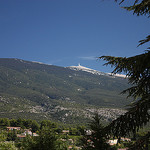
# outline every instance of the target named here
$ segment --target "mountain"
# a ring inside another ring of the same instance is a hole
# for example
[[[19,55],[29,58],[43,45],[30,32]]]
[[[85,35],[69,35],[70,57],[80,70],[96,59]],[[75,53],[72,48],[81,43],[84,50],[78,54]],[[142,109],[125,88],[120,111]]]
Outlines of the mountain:
[[[17,118],[17,117],[26,118],[37,119],[35,120],[51,119],[67,123],[71,123],[84,122],[90,118],[94,111],[99,111],[106,120],[110,120],[114,119],[119,115],[125,112],[125,110],[122,110],[123,106],[129,104],[130,100],[126,100],[124,96],[119,94],[122,90],[128,87],[127,79],[123,77],[114,76],[81,66],[82,65],[71,67],[62,67],[44,64],[36,62],[32,62],[19,59],[1,58],[0,63],[0,117]]]

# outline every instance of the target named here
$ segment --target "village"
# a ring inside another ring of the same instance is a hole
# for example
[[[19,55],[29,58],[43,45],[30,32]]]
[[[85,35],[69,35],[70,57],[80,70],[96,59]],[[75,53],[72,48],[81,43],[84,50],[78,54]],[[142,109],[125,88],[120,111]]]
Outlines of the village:
[[[55,134],[54,136],[57,136],[57,141],[62,142],[68,150],[81,150],[82,148],[81,140],[83,136],[90,137],[91,136],[93,131],[89,129],[85,129],[84,127],[76,128],[68,128],[58,129],[56,126],[56,124],[49,121],[43,121],[43,125],[44,123],[43,129],[45,125],[46,125],[50,127],[51,125],[51,130],[49,127],[49,131]],[[23,128],[20,126],[13,127],[11,126],[5,126],[5,128],[1,123],[0,128],[0,145],[5,144],[3,143],[7,144],[20,145],[20,147],[17,147],[16,145],[16,150],[19,149],[23,148],[22,143],[23,143],[28,139],[35,139],[40,137],[41,135],[39,134],[43,134],[42,131],[45,132],[45,130],[38,130],[35,132],[34,132],[35,130],[31,128]],[[123,137],[119,140],[121,141],[119,144],[117,138],[110,137],[106,142],[111,146],[114,147],[123,147],[121,143],[130,143],[132,139]],[[126,150],[126,148],[117,148],[117,150]],[[92,144],[92,142],[89,137],[88,142]],[[0,119],[0,122],[2,123],[2,119]],[[50,134],[49,136],[51,136]],[[1,138],[2,137],[4,138]]]

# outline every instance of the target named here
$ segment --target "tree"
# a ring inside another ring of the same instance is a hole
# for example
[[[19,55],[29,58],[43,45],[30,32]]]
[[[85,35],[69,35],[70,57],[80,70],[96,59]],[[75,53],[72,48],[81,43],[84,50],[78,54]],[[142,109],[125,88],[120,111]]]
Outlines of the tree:
[[[10,122],[10,126],[15,127],[17,127],[17,121],[15,119],[11,119]]]
[[[65,150],[68,149],[64,146],[66,146],[65,143],[61,142],[59,138],[59,134],[58,136],[55,131],[51,128],[46,126],[42,128],[39,133],[39,136],[35,137],[27,136],[22,143],[22,149],[29,150]]]
[[[83,148],[81,149],[86,150],[106,150],[110,147],[109,146],[106,142],[106,135],[104,131],[104,128],[101,123],[101,117],[96,113],[89,125],[90,131],[91,129],[91,134],[89,135],[84,135],[82,140],[83,144]]]
[[[0,143],[6,141],[7,137],[7,132],[3,130],[0,130]]]
[[[49,120],[44,120],[41,122],[40,129],[42,129],[43,127],[56,128],[57,128],[57,124],[53,122],[52,122]]]
[[[33,120],[31,125],[32,131],[33,132],[34,132],[38,131],[40,127],[38,123],[34,120]]]
[[[10,132],[8,132],[7,137],[7,141],[15,141],[17,138],[17,132],[18,131],[14,130]]]
[[[10,122],[9,121],[7,118],[1,118],[0,121],[0,127],[3,127],[10,126]]]
[[[56,133],[54,133],[54,132],[51,128],[47,127],[43,127],[41,131],[40,130],[40,135],[38,141],[39,139],[38,144],[39,149],[40,149],[43,150],[41,149],[45,150],[49,149],[54,150],[56,149],[56,142],[57,140]]]
[[[150,119],[150,112],[149,114],[150,106],[150,46],[143,54],[130,57],[126,58],[126,57],[101,56],[100,58],[108,62],[103,65],[110,65],[114,67],[113,73],[119,73],[123,72],[126,74],[130,84],[132,85],[131,87],[123,91],[122,93],[128,93],[128,97],[133,97],[135,101],[133,102],[127,112],[123,115],[122,115],[117,119],[113,121],[110,125],[105,128],[107,130],[108,134],[112,134],[117,137],[120,138],[121,136],[125,136],[130,134],[131,133],[135,134],[137,131],[148,123]],[[135,0],[134,4],[132,6],[126,7],[122,7],[129,11],[133,11],[134,14],[137,14],[137,16],[142,15],[146,15],[150,16],[150,0],[146,0],[138,1],[140,0]],[[145,136],[135,142],[135,144],[129,149],[144,150],[148,150],[148,145],[150,136],[150,132],[148,132]],[[140,40],[139,43],[138,47],[139,46],[143,45],[145,43],[150,41],[150,35],[148,35],[145,40]],[[120,4],[121,3],[122,3],[126,0],[121,0]],[[117,1],[119,0],[114,0]]]
[[[39,150],[37,148],[37,144],[36,137],[34,138],[30,137],[32,136],[27,135],[25,139],[23,139],[23,140],[19,146],[17,147],[23,150],[37,150],[35,149]]]
[[[57,138],[53,131],[49,128],[47,127],[43,127],[41,131],[40,132],[38,137],[32,137],[26,136],[28,137],[24,140],[23,144],[23,148],[29,150],[46,150],[50,149],[52,150],[56,150],[56,142]]]
[[[0,149],[3,150],[16,150],[18,148],[16,148],[14,143],[12,142],[0,142]]]

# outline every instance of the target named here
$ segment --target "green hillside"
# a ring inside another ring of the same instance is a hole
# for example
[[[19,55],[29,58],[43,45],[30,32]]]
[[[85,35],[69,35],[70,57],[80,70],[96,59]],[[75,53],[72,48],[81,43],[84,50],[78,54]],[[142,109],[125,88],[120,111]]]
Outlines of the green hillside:
[[[62,121],[71,123],[82,118],[82,121],[87,120],[87,115],[91,116],[91,112],[86,110],[90,108],[92,109],[105,107],[106,108],[121,108],[128,104],[129,104],[129,100],[125,100],[125,96],[119,94],[122,90],[128,88],[127,79],[116,77],[115,78],[103,75],[95,75],[87,72],[81,71],[75,71],[68,68],[61,67],[50,65],[43,64],[16,59],[7,59],[1,58],[0,61],[0,111],[0,117],[6,117],[10,118],[14,117],[33,118],[37,120],[50,119]]]

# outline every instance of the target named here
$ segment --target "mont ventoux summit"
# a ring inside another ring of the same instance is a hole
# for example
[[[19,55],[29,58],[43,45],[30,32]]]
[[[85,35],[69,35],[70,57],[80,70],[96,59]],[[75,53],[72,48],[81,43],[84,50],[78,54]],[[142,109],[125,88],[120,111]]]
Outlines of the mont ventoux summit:
[[[44,64],[36,62],[32,62],[19,59],[13,59],[1,58],[0,61],[0,108],[1,106],[0,115],[1,118],[7,117],[8,118],[21,118],[39,120],[50,119],[56,121],[60,121],[66,123],[84,123],[88,121],[96,111],[101,115],[106,122],[111,121],[118,117],[120,115],[126,112],[125,106],[130,103],[130,100],[126,99],[126,95],[121,95],[120,92],[125,89],[129,87],[128,82],[124,75],[114,75],[107,73],[105,73],[84,67],[79,64],[78,66],[62,67]]]

